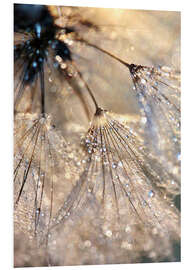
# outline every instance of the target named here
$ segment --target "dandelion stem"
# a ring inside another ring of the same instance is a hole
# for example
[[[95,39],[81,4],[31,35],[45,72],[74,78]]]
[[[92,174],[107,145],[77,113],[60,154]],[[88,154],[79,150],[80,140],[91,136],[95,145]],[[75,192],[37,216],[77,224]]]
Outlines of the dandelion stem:
[[[90,43],[87,41],[83,39],[78,39],[78,41],[84,43],[89,46],[94,48],[106,54],[119,62],[124,65],[128,67],[131,65],[129,64],[118,57],[107,51],[103,49],[102,48],[95,45],[91,43]]]
[[[41,93],[41,112],[44,117],[45,111],[45,93],[44,78],[44,67],[42,67],[40,73],[40,77]]]
[[[86,82],[83,77],[81,73],[73,61],[72,63],[78,74],[85,86],[94,104],[97,112],[99,108],[99,106],[91,90]]]

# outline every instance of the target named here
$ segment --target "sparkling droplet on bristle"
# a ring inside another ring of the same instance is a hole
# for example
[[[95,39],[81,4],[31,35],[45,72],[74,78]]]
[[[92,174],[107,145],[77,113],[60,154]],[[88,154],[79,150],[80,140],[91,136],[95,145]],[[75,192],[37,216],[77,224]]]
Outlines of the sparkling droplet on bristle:
[[[112,163],[112,167],[113,169],[117,168],[117,164],[116,163]]]
[[[178,152],[177,157],[178,161],[182,160],[181,159],[181,154],[179,153]]]
[[[155,194],[153,190],[150,190],[148,194],[148,197],[151,198],[155,196]]]

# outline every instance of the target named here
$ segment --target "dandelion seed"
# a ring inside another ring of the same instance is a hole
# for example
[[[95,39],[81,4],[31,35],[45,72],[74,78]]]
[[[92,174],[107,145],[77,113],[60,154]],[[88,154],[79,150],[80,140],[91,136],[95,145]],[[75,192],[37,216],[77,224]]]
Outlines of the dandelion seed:
[[[178,228],[178,215],[175,209],[168,209],[170,203],[161,199],[163,195],[160,191],[160,185],[164,185],[164,175],[162,178],[161,167],[158,159],[152,162],[157,162],[158,171],[156,171],[156,166],[146,166],[152,163],[147,154],[140,146],[140,137],[134,137],[127,125],[122,123],[127,121],[123,115],[121,120],[121,116],[98,108],[85,139],[85,150],[86,155],[90,155],[89,161],[85,164],[85,168],[70,196],[70,200],[67,205],[59,211],[58,216],[63,227],[64,217],[61,219],[63,210],[65,214],[67,212],[73,210],[74,215],[82,211],[84,205],[88,205],[89,195],[92,189],[92,195],[95,199],[100,210],[104,214],[101,218],[105,228],[108,223],[108,230],[105,229],[105,235],[110,237],[116,233],[116,227],[119,226],[119,231],[123,236],[125,232],[125,224],[132,227],[130,234],[133,241],[138,241],[136,238],[136,228],[134,224],[138,220],[137,224],[140,224],[143,232],[141,236],[137,234],[139,238],[152,232],[152,228],[156,228],[160,232],[157,239],[167,232],[176,237],[179,233]],[[98,141],[94,147],[95,151],[88,153],[87,149],[93,148],[93,141]],[[126,135],[132,138],[132,143],[125,139]],[[94,156],[97,155],[99,161],[96,163]],[[106,150],[104,153],[100,150],[105,146]],[[116,166],[120,161],[123,166]],[[150,203],[150,198],[155,198]],[[167,214],[163,209],[167,208]],[[146,234],[143,229],[147,230]],[[92,186],[91,190],[88,186]],[[175,217],[171,220],[171,216]]]
[[[134,90],[137,94],[142,96],[143,98],[138,100],[141,107],[143,114],[146,120],[147,136],[151,136],[151,142],[152,143],[148,142],[151,147],[152,145],[152,151],[156,151],[165,159],[164,162],[166,163],[173,160],[173,156],[175,156],[175,153],[179,151],[180,145],[180,86],[179,75],[173,71],[170,71],[170,74],[165,72],[166,67],[158,68],[159,69],[147,67],[134,65],[132,63],[129,67],[135,88]],[[173,140],[175,144],[170,143],[172,142],[172,138],[176,138]],[[144,89],[144,81],[147,83]],[[170,155],[172,151],[173,155]]]
[[[61,165],[60,161],[62,155],[67,156],[68,147],[64,149],[59,148],[61,144],[66,142],[59,132],[51,128],[51,119],[49,115],[45,116],[37,116],[37,114],[21,114],[23,113],[15,115],[15,153],[16,153],[14,161],[15,165],[14,176],[15,211],[16,219],[22,219],[27,212],[30,216],[29,220],[24,223],[24,230],[26,224],[30,224],[30,231],[27,233],[38,235],[37,239],[39,244],[44,241],[49,231],[50,222],[54,213],[58,208],[65,195],[65,186],[63,186],[63,193],[59,194],[58,189],[60,185],[58,186],[59,171],[69,171],[69,165],[71,170],[73,170],[72,165],[74,161],[70,162],[64,159]],[[74,172],[70,171],[73,175],[78,170],[76,166],[74,166]],[[27,198],[25,198],[25,193],[28,193]],[[57,200],[56,197],[56,191],[57,193]],[[22,153],[19,156],[18,153]]]

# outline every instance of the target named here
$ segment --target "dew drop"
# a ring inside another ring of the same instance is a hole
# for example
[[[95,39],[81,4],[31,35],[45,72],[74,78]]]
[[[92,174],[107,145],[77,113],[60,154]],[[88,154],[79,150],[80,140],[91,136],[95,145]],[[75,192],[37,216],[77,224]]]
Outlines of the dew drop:
[[[36,68],[37,66],[37,62],[35,60],[32,64],[33,68]]]
[[[118,163],[118,166],[122,168],[123,166],[123,164],[120,160]]]
[[[60,63],[56,62],[53,64],[54,68],[58,68],[59,64]]]
[[[125,229],[125,232],[131,232],[131,228],[128,224]]]
[[[147,203],[144,199],[143,204],[143,206],[147,206]]]
[[[112,235],[112,231],[111,230],[107,230],[106,232],[105,230],[105,235],[110,238]]]
[[[91,247],[91,241],[87,240],[84,242],[84,246],[87,247]]]
[[[29,76],[27,72],[24,77],[24,80],[26,80],[26,82],[29,78]]]
[[[91,140],[87,139],[86,138],[85,143],[89,144],[91,142],[89,141]]]
[[[116,163],[112,163],[112,167],[113,169],[117,168],[117,164]]]
[[[145,79],[141,79],[141,83],[144,84],[146,84],[146,80]]]
[[[150,190],[148,193],[148,197],[151,198],[155,196],[155,194],[153,190]]]
[[[146,124],[147,120],[147,118],[146,117],[142,117],[141,120],[141,121],[142,124]]]
[[[38,38],[40,38],[41,30],[41,26],[38,22],[35,26],[36,33]]]
[[[88,153],[91,154],[92,153],[92,149],[90,148],[88,148]]]
[[[177,155],[177,160],[180,161],[181,159],[181,154],[179,152]]]

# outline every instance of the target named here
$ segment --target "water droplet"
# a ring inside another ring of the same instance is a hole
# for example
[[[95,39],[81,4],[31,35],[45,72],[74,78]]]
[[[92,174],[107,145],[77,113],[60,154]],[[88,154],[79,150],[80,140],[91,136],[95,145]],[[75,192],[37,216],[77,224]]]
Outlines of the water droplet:
[[[125,229],[125,232],[131,232],[131,228],[128,224]]]
[[[41,135],[43,136],[40,136],[40,138],[43,142],[45,140],[45,136]]]
[[[147,203],[144,199],[143,204],[143,206],[147,206]]]
[[[37,62],[35,60],[32,64],[32,65],[35,69],[37,66]]]
[[[146,84],[146,80],[145,79],[141,79],[141,83],[144,84]]]
[[[84,242],[84,246],[86,247],[90,247],[91,245],[91,241],[87,240]]]
[[[178,161],[182,160],[181,159],[181,154],[179,153],[178,152],[177,157]]]
[[[146,117],[142,117],[141,120],[141,121],[142,124],[146,124],[147,120],[147,118]]]
[[[54,42],[51,47],[53,48],[51,49],[55,49],[56,47],[56,42]]]
[[[24,80],[28,81],[27,80],[29,79],[29,75],[28,72],[27,72],[24,77]]]
[[[36,23],[35,26],[36,33],[38,38],[40,38],[41,30],[41,25],[38,23]]]
[[[122,168],[123,166],[123,164],[120,160],[118,163],[118,166]]]
[[[152,112],[151,111],[151,109],[149,105],[146,105],[145,107],[145,111],[148,113]]]
[[[58,68],[59,67],[59,63],[57,62],[56,61],[53,65],[54,68]]]
[[[62,58],[58,55],[56,55],[55,58],[60,64],[62,62]]]
[[[91,154],[92,152],[92,148],[88,148],[88,153]]]
[[[112,231],[111,230],[107,230],[106,232],[105,230],[105,235],[110,238],[112,235]]]
[[[151,198],[155,196],[155,194],[153,190],[150,190],[148,193],[148,197]]]
[[[116,163],[112,163],[112,167],[113,169],[117,168],[117,164]]]
[[[29,165],[29,161],[27,160],[25,160],[25,166],[28,166]]]
[[[90,144],[90,140],[88,139],[86,139],[85,142],[89,144]]]

